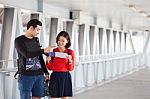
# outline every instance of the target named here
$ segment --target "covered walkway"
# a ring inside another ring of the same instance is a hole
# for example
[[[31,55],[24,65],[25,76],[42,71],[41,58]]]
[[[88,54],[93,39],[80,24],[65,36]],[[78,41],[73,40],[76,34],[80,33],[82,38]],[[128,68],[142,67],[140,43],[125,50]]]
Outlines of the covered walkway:
[[[39,19],[42,23],[41,31],[38,37],[39,37],[40,45],[44,48],[50,45],[56,45],[56,38],[57,34],[61,31],[66,31],[69,33],[71,40],[71,45],[70,49],[74,50],[75,54],[75,67],[73,71],[70,71],[72,78],[73,91],[75,95],[72,99],[150,99],[150,72],[148,68],[150,64],[150,4],[149,0],[80,0],[0,0],[0,90],[0,99],[20,99],[19,95],[17,79],[14,79],[14,75],[18,68],[17,63],[18,56],[16,50],[14,46],[14,41],[17,36],[23,35],[26,30],[27,22],[31,19]],[[42,55],[45,59],[46,62],[46,56]],[[46,97],[41,99],[48,99]]]
[[[150,99],[150,72],[148,68],[143,68],[145,69],[142,69],[126,76],[117,80],[115,80],[110,83],[109,82],[101,86],[94,86],[96,87],[91,90],[91,89],[79,94],[75,95],[72,99]]]

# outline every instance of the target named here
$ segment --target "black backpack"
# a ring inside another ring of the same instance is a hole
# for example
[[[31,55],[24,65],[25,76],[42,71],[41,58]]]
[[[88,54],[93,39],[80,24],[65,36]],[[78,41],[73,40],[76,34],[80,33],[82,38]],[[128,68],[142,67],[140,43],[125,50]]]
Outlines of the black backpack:
[[[18,68],[15,74],[14,73],[14,78],[17,79],[16,75],[17,76],[18,73],[19,75],[19,59],[17,59],[17,66]],[[39,42],[39,41],[38,37],[34,37],[34,38],[37,42],[39,45],[39,47],[42,47]],[[43,53],[46,55],[48,54]]]

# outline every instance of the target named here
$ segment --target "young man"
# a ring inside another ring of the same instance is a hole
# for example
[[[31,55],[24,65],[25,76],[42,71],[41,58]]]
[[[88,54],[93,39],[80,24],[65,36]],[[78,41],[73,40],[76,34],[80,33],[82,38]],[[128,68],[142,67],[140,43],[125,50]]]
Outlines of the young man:
[[[44,60],[42,56],[42,54],[46,54],[46,53],[50,52],[50,46],[46,48],[43,49],[42,50],[37,37],[38,34],[41,29],[42,23],[36,19],[31,19],[27,24],[27,30],[25,33],[25,35],[22,35],[16,38],[15,41],[15,47],[17,51],[18,55],[18,70],[19,76],[18,81],[18,85],[20,93],[20,98],[23,99],[31,99],[32,96],[32,99],[42,99],[40,98],[44,96],[44,80],[49,80],[49,74],[46,68]],[[44,72],[45,74],[45,79],[44,78]]]

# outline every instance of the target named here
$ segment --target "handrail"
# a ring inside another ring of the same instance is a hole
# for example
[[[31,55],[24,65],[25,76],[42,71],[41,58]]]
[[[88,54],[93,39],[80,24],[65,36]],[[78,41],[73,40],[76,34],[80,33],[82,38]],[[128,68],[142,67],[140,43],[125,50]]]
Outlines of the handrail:
[[[108,61],[121,59],[137,56],[141,54],[131,54],[133,55],[121,56],[122,57],[109,58],[104,59],[92,60],[88,61],[88,60],[80,62],[78,63],[83,64],[87,63],[100,62]]]
[[[107,58],[103,58],[103,59],[94,59],[94,60],[91,60],[91,59],[90,60],[85,60],[85,61],[78,61],[78,62],[76,62],[76,65],[78,65],[78,64],[85,64],[85,63],[106,62],[106,61],[111,61],[111,60],[119,60],[119,59],[124,59],[124,58],[134,57],[134,56],[142,55],[141,53],[140,54],[130,54],[130,55],[126,55],[126,56],[107,57]],[[5,72],[5,71],[9,71],[10,73],[11,71],[13,72],[17,70],[17,67],[14,67],[14,68],[3,68],[4,67],[0,68],[0,72]],[[3,62],[17,61],[17,59],[10,59],[10,60],[0,60],[0,63],[3,63]],[[79,56],[79,57],[82,57],[85,58],[87,56],[83,57],[83,56]],[[91,55],[90,57],[93,57],[93,55]],[[96,54],[95,56],[97,56]],[[89,55],[88,55],[89,56]],[[107,55],[106,55],[107,56]],[[76,57],[77,58],[77,57]]]
[[[11,72],[16,72],[17,71],[17,67],[9,68],[7,68],[3,66],[0,68],[0,73],[6,73],[4,74]],[[5,63],[12,62],[16,62],[18,60],[16,59],[10,59],[8,60],[0,60],[0,63],[4,64]]]
[[[13,61],[17,61],[17,59],[11,59],[9,60],[0,60],[0,62],[6,62]]]
[[[0,69],[0,73],[5,73],[12,72],[16,72],[17,71],[17,67],[13,67],[15,68],[10,68]]]
[[[133,55],[135,53],[128,53],[124,54],[102,54],[90,55],[84,55],[76,56],[77,58],[88,57],[101,56],[116,56],[114,57],[118,56],[122,56]],[[141,52],[140,54],[142,54]]]

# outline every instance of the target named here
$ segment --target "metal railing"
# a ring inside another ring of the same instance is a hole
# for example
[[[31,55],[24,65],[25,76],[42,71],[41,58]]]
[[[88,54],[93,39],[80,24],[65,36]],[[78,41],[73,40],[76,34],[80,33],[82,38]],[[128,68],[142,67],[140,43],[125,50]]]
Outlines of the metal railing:
[[[123,56],[119,56],[113,57],[109,55],[110,56],[100,56],[102,55],[96,56],[81,56],[76,58],[78,58],[78,62],[75,71],[71,74],[73,74],[74,84],[74,91],[76,92],[88,86],[89,86],[102,82],[107,82],[107,81],[112,79],[116,79],[122,76],[123,75],[130,73],[141,68],[144,68],[146,65],[146,54],[131,54],[129,55]]]
[[[76,57],[76,64],[75,69],[72,73],[71,71],[73,82],[73,89],[75,93],[77,93],[84,89],[85,89],[90,86],[94,86],[95,84],[104,83],[113,79],[117,79],[123,75],[127,74],[144,67],[146,66],[148,60],[150,60],[150,54],[131,54],[129,55],[117,56],[117,55],[114,57],[110,55],[96,55],[82,56]],[[19,99],[17,84],[17,80],[14,79],[14,74],[17,70],[17,64],[16,59],[12,60],[0,60],[0,67],[1,65],[0,72],[0,87],[2,90],[1,89],[0,97],[2,97],[2,99]],[[7,96],[6,94],[7,92]]]
[[[8,73],[12,72],[16,72],[17,70],[17,59],[12,59],[14,60],[0,60],[0,73],[7,74],[8,76]]]

